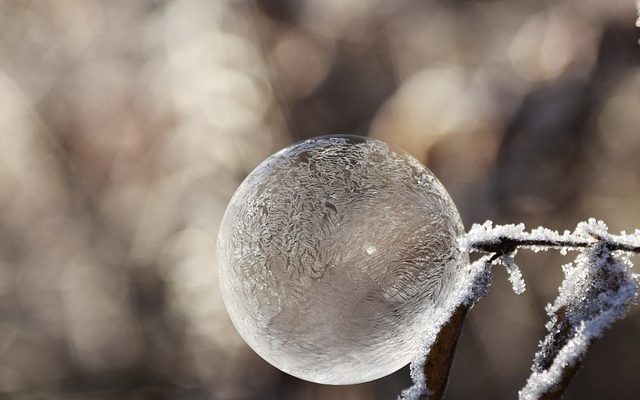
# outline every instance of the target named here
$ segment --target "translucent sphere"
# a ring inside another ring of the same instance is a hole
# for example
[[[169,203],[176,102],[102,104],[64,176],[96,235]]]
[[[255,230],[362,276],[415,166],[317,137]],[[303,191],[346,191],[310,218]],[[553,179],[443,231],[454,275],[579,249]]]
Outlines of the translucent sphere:
[[[223,298],[232,321],[243,339],[262,357],[280,370],[309,381],[327,384],[350,384],[370,381],[387,375],[406,365],[418,352],[423,332],[452,288],[452,282],[467,256],[457,250],[456,239],[464,231],[459,215],[445,189],[429,171],[411,156],[393,151],[382,142],[361,137],[341,135],[316,138],[289,147],[273,155],[252,171],[235,193],[225,213],[218,238],[219,273]]]

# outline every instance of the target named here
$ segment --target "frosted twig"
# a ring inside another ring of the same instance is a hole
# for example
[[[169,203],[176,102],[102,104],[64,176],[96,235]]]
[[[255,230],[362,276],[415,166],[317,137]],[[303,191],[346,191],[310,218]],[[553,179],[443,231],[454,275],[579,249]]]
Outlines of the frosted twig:
[[[505,266],[509,275],[509,280],[515,293],[519,295],[523,293],[526,289],[526,285],[523,278],[522,274],[519,268],[515,262],[515,254],[518,252],[515,249],[513,252],[500,256],[496,261]]]
[[[493,253],[497,255],[503,255],[511,253],[518,248],[524,248],[536,251],[543,251],[553,248],[558,248],[564,253],[569,250],[580,250],[592,246],[601,241],[606,242],[612,251],[622,251],[636,253],[640,253],[640,231],[636,230],[634,234],[613,235],[608,233],[606,225],[601,221],[590,219],[588,221],[579,223],[574,232],[565,231],[562,235],[556,231],[541,227],[525,232],[524,224],[512,225],[500,225],[494,226],[492,221],[488,221],[483,224],[474,224],[471,229],[460,241],[460,246],[470,252],[480,252]]]
[[[573,232],[567,231],[561,233],[542,227],[526,232],[523,224],[495,226],[491,221],[473,225],[469,232],[459,240],[460,251],[489,253],[473,263],[463,267],[462,279],[457,281],[451,295],[443,301],[435,322],[426,333],[422,352],[411,362],[411,376],[415,384],[401,394],[400,400],[440,400],[443,396],[456,344],[464,318],[470,306],[486,294],[491,280],[491,265],[502,264],[507,268],[514,291],[519,294],[526,290],[521,272],[513,260],[519,248],[542,251],[554,248],[565,254],[570,250],[583,251],[575,263],[565,267],[566,278],[561,287],[559,298],[547,308],[552,320],[546,325],[550,332],[541,345],[534,361],[533,373],[519,394],[521,400],[558,399],[575,373],[587,349],[614,321],[623,317],[629,304],[637,298],[639,275],[631,273],[628,253],[640,253],[640,229],[631,234],[611,235],[603,222],[592,219],[579,224]]]
[[[601,242],[578,256],[575,262],[564,267],[565,277],[556,300],[546,308],[551,320],[547,325],[549,333],[541,343],[532,367],[532,372],[525,386],[519,393],[519,400],[558,399],[567,387],[592,343],[601,336],[612,323],[624,317],[630,304],[636,300],[638,292],[638,275],[630,272],[631,262],[624,256],[614,256],[607,243]]]
[[[461,279],[455,281],[455,287],[439,306],[440,311],[433,317],[435,322],[425,333],[422,350],[411,363],[410,368],[413,385],[402,392],[398,400],[438,400],[443,397],[447,382],[448,375],[453,358],[458,338],[467,312],[474,303],[486,294],[491,281],[490,266],[492,261],[490,256],[484,256],[470,264],[463,266],[464,271],[460,275]]]
[[[514,262],[514,254],[521,248],[542,251],[557,247],[564,254],[570,250],[582,251],[575,263],[564,267],[566,277],[562,284],[558,298],[547,310],[551,319],[547,326],[549,333],[541,343],[532,368],[532,374],[519,394],[520,400],[555,399],[560,397],[577,371],[579,364],[593,341],[600,337],[613,322],[624,317],[629,304],[636,300],[638,289],[638,275],[630,272],[631,264],[627,257],[629,253],[640,254],[640,231],[630,234],[612,235],[608,231],[605,223],[591,219],[579,224],[573,232],[566,231],[561,233],[540,227],[526,233],[524,224],[496,226],[490,221],[474,225],[467,235],[460,240],[461,247],[467,251],[493,253],[491,259],[506,266],[515,292],[520,293],[525,289],[522,277]]]

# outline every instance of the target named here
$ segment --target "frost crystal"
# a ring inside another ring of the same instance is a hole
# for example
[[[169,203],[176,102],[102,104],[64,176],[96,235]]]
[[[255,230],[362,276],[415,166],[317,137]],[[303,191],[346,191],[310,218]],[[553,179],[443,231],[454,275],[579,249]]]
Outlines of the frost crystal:
[[[382,142],[354,136],[332,136],[312,139],[292,146],[272,156],[255,169],[237,190],[224,215],[218,242],[218,256],[222,294],[229,314],[239,333],[257,353],[278,368],[300,378],[320,383],[347,384],[369,381],[389,374],[406,365],[419,349],[425,329],[432,330],[441,318],[439,308],[468,262],[468,255],[457,249],[456,240],[464,231],[456,208],[446,191],[430,172],[410,156],[392,151]]]

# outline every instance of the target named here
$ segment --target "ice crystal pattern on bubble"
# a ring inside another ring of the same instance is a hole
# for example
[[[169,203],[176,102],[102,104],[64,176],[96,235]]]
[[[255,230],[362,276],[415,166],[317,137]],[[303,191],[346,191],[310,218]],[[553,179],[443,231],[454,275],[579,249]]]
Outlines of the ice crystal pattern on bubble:
[[[368,381],[387,375],[407,364],[419,349],[423,336],[438,308],[450,294],[451,284],[467,262],[467,255],[457,249],[456,241],[463,229],[457,210],[444,188],[427,169],[410,156],[392,151],[383,142],[352,136],[335,136],[312,139],[292,146],[273,155],[254,170],[241,185],[232,199],[224,216],[218,242],[220,280],[223,297],[230,316],[239,333],[258,354],[283,371],[310,381],[333,384],[347,384]]]

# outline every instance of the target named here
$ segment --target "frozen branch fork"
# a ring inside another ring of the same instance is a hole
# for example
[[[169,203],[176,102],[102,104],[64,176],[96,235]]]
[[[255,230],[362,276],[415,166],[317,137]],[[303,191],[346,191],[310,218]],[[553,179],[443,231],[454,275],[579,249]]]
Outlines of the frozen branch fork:
[[[631,234],[611,235],[603,222],[592,219],[578,224],[573,232],[560,233],[541,227],[527,232],[523,224],[495,226],[491,221],[474,225],[459,241],[460,251],[485,253],[478,260],[466,266],[468,279],[457,283],[452,295],[443,308],[445,312],[437,319],[442,323],[426,332],[423,352],[412,362],[411,369],[414,385],[400,395],[403,400],[437,400],[443,397],[449,369],[464,318],[471,305],[485,295],[491,282],[491,270],[494,265],[505,265],[514,290],[518,294],[525,292],[525,283],[514,259],[519,248],[537,251],[559,249],[563,255],[572,250],[580,252],[575,261],[563,266],[565,277],[554,302],[546,307],[549,320],[546,326],[548,334],[540,343],[531,368],[532,373],[519,394],[519,400],[559,399],[578,369],[588,349],[615,321],[624,318],[630,305],[636,301],[638,294],[639,275],[632,272],[629,254],[640,254],[640,230]]]

